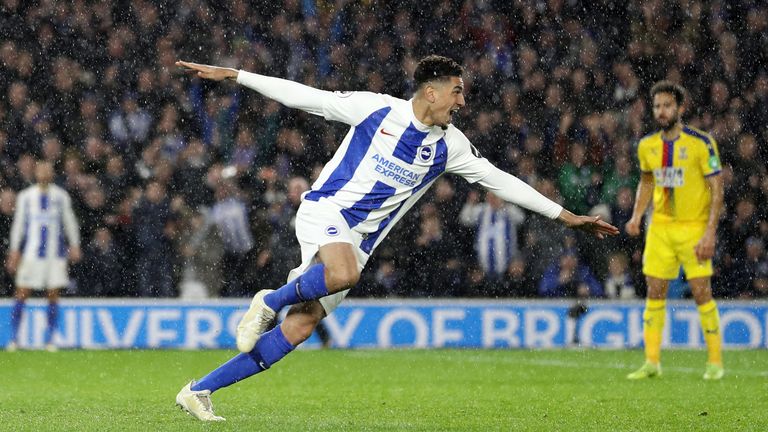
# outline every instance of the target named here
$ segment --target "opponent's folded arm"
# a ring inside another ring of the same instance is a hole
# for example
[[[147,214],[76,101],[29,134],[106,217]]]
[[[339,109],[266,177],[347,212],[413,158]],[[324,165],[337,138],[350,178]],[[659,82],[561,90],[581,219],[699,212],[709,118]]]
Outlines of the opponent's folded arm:
[[[262,75],[240,70],[237,76],[237,82],[242,85],[258,92],[264,96],[291,108],[299,109],[317,115],[322,116],[324,103],[327,98],[333,97],[333,93],[328,91],[318,89],[289,80]]]

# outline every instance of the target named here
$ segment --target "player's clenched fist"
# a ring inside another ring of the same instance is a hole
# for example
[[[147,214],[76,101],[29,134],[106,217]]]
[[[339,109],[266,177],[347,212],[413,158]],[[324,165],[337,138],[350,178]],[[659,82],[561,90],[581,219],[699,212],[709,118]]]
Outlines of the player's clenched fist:
[[[640,220],[632,219],[630,219],[626,224],[625,226],[625,230],[627,234],[634,237],[639,235],[640,233]]]

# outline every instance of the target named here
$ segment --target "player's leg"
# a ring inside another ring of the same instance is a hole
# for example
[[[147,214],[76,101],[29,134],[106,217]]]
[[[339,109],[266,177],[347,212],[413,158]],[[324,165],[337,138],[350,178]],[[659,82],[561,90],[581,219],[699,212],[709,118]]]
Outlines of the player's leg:
[[[666,303],[667,291],[668,293],[669,280],[646,276],[648,292],[645,309],[643,314],[645,353],[647,361],[656,364],[660,364],[660,356],[663,330],[665,321]]]
[[[721,379],[724,373],[721,350],[721,337],[719,313],[717,305],[712,296],[711,279],[713,272],[711,260],[699,261],[695,254],[695,247],[705,233],[706,228],[704,224],[693,226],[688,226],[683,230],[678,230],[680,248],[678,252],[681,256],[685,273],[699,312],[701,325],[707,349],[708,357],[704,379]]]
[[[208,390],[212,393],[219,389],[235,383],[252,375],[267,369],[291,352],[294,348],[308,338],[325,315],[324,310],[319,301],[312,301],[292,306],[285,319],[277,326],[263,334],[252,351],[248,353],[241,353],[197,382],[191,390]],[[233,362],[238,367],[232,367]]]
[[[643,273],[645,274],[648,292],[643,317],[643,335],[645,350],[645,363],[641,368],[626,377],[630,379],[640,379],[658,376],[661,374],[660,355],[666,308],[666,298],[669,284],[669,280],[675,279],[679,273],[680,263],[675,253],[674,245],[669,233],[675,229],[668,225],[651,223],[648,229],[643,259]]]
[[[69,282],[68,271],[68,264],[66,259],[58,258],[48,260],[44,263],[45,269],[45,281],[44,286],[47,288],[46,293],[48,301],[47,317],[46,350],[52,352],[57,350],[56,346],[53,342],[54,334],[58,326],[59,304],[59,299],[62,288],[68,286]]]
[[[720,324],[719,311],[717,305],[712,296],[711,285],[711,279],[708,277],[701,277],[688,280],[699,312],[702,330],[707,349],[707,367],[704,375],[704,379],[711,380],[716,380],[722,378],[724,374],[721,345],[722,345],[722,338],[720,328]]]
[[[210,396],[213,392],[266,370],[294,350],[294,348],[308,338],[325,315],[325,310],[318,300],[293,305],[283,322],[279,325],[263,334],[256,343],[254,349],[248,353],[240,353],[196,382],[192,381],[179,392],[176,399],[177,404],[192,415],[201,420],[210,421],[224,420],[214,414]]]
[[[354,251],[354,246],[350,243],[337,242],[320,246],[317,254],[319,262],[311,265],[299,276],[291,280],[282,287],[276,290],[261,290],[252,300],[251,305],[238,326],[237,341],[238,349],[242,352],[250,352],[264,330],[270,326],[279,311],[285,306],[314,300],[349,289],[356,284],[360,276],[360,270],[358,266],[358,258]]]
[[[14,294],[14,301],[11,312],[10,329],[11,327],[10,343],[6,346],[6,350],[11,351],[15,351],[18,347],[18,343],[17,338],[23,312],[23,310],[26,300],[31,295],[31,289],[24,287],[17,287]]]
[[[241,352],[250,352],[261,334],[269,327],[279,311],[285,306],[322,298],[335,293],[343,292],[356,284],[359,279],[367,255],[362,252],[359,247],[363,235],[352,231],[344,218],[336,207],[310,201],[304,201],[297,212],[296,221],[296,235],[302,249],[302,265],[290,273],[287,284],[276,290],[261,290],[254,297],[248,310],[238,325],[236,343]]]
[[[47,289],[46,293],[48,301],[47,316],[47,329],[45,338],[46,348],[50,353],[56,351],[56,347],[53,342],[54,333],[57,328],[59,307],[60,288]]]
[[[628,379],[640,379],[649,378],[661,375],[660,356],[663,331],[665,319],[666,303],[666,299],[669,282],[668,280],[654,277],[646,275],[646,279],[648,290],[645,308],[643,314],[643,334],[645,358],[645,362],[641,368],[627,376]]]
[[[324,245],[319,248],[318,255],[320,262],[311,266],[300,276],[280,288],[265,295],[264,302],[275,311],[282,309],[282,307],[320,298],[352,287],[358,282],[360,275],[357,264],[357,258],[353,250],[354,246],[349,243],[338,242]]]

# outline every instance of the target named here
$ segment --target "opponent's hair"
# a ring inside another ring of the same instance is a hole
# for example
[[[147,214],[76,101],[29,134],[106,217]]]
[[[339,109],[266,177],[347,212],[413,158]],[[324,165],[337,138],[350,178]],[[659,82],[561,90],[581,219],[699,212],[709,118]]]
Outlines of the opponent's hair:
[[[430,81],[441,80],[451,77],[461,77],[464,71],[463,67],[453,60],[447,57],[436,55],[430,55],[420,60],[414,72],[414,79],[417,87],[421,87],[424,84]]]
[[[675,99],[678,106],[682,106],[685,101],[686,95],[686,90],[680,85],[666,80],[655,83],[651,89],[650,94],[652,99],[656,94],[663,93],[668,93],[673,95]]]

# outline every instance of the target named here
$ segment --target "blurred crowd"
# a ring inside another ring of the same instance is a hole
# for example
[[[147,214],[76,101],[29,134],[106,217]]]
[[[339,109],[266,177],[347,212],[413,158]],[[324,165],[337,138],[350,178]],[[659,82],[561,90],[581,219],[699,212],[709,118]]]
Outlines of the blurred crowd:
[[[32,183],[35,158],[54,162],[58,183],[71,192],[81,226],[84,260],[72,268],[73,283],[67,293],[80,296],[247,296],[261,288],[279,286],[300,258],[292,223],[301,196],[339,144],[348,127],[281,106],[230,82],[212,84],[184,74],[173,64],[176,59],[227,66],[294,80],[327,90],[371,90],[408,99],[413,89],[411,77],[418,59],[430,52],[449,56],[464,64],[467,105],[454,120],[484,156],[578,214],[599,214],[619,228],[630,218],[638,175],[636,141],[654,129],[647,92],[656,80],[669,79],[685,86],[690,95],[684,122],[710,132],[718,142],[724,165],[726,198],[715,261],[714,293],[721,298],[768,297],[768,177],[765,164],[768,146],[768,7],[760,2],[676,0],[663,1],[481,0],[404,1],[283,0],[281,6],[269,1],[39,1],[0,0],[0,237],[5,255],[16,192]],[[504,202],[456,178],[444,176],[377,250],[354,293],[363,296],[603,297],[628,299],[644,296],[641,268],[642,239],[622,235],[599,242]],[[11,293],[12,280],[4,273],[0,291]],[[686,296],[683,280],[678,295]]]

